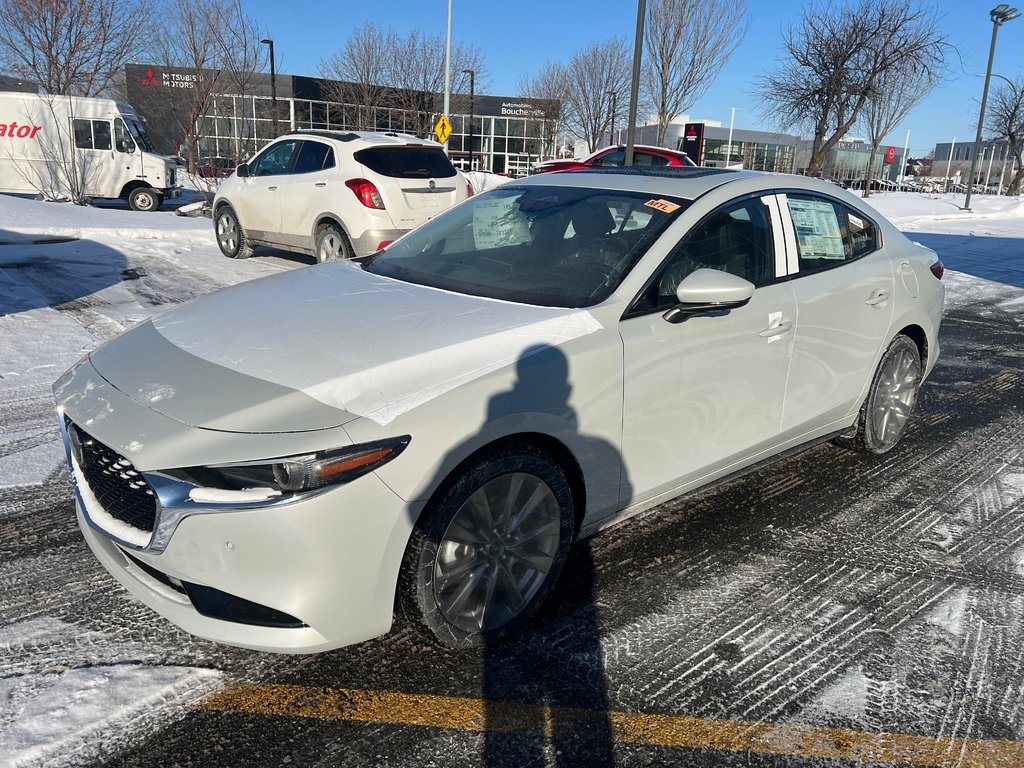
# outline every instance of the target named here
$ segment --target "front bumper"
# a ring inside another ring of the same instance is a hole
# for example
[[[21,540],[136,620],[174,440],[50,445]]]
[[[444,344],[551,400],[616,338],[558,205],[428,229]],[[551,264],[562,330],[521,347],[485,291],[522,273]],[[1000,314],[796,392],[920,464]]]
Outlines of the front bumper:
[[[174,421],[134,401],[98,377],[91,365],[84,361],[54,386],[76,492],[77,519],[85,540],[105,568],[136,598],[186,631],[214,641],[258,650],[288,653],[318,652],[374,638],[390,630],[399,569],[419,505],[405,503],[372,472],[344,485],[290,500],[234,506],[191,502],[186,498],[170,499],[161,491],[152,533],[126,531],[103,506],[78,467],[65,427],[64,415],[130,463],[125,471],[142,475],[150,485],[159,484],[159,469],[315,451],[314,441],[350,444],[341,428],[305,433],[244,434],[197,428]]]
[[[374,475],[367,475],[347,486],[286,507],[194,514],[181,521],[163,554],[130,549],[100,532],[90,519],[80,497],[77,504],[77,520],[88,545],[107,570],[136,598],[181,628],[197,636],[239,647],[283,653],[312,653],[336,648],[376,637],[390,630],[398,571],[412,525],[405,504]],[[269,622],[256,615],[238,621],[238,606],[250,603],[296,621]],[[193,585],[212,588],[235,603],[221,610],[197,598]]]

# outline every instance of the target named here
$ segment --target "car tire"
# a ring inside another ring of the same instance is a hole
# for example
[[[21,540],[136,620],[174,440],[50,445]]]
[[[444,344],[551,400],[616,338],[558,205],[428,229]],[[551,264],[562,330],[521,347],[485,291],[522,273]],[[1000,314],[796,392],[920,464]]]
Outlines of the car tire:
[[[318,263],[336,260],[345,260],[353,258],[353,251],[346,235],[336,224],[328,222],[317,226],[315,237],[315,256]]]
[[[223,205],[217,209],[214,219],[215,232],[218,245],[223,255],[230,258],[243,259],[253,255],[253,247],[249,245],[247,238],[234,210],[228,205]]]
[[[856,434],[851,438],[841,439],[840,444],[863,452],[880,455],[891,451],[900,440],[915,406],[922,381],[922,366],[920,353],[914,341],[903,335],[897,335],[883,354],[875,373],[864,404],[859,414]]]
[[[505,445],[480,455],[459,470],[441,487],[416,524],[405,554],[399,588],[402,611],[429,638],[455,649],[482,647],[502,641],[530,619],[550,592],[565,564],[574,534],[573,496],[564,470],[545,453],[529,445]]]
[[[129,192],[128,197],[128,204],[133,211],[147,212],[158,210],[162,202],[162,196],[150,188],[146,187],[137,187]]]

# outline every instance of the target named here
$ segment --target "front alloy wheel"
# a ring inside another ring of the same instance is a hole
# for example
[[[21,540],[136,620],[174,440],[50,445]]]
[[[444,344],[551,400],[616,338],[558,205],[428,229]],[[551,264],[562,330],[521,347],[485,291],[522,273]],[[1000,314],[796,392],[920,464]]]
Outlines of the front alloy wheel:
[[[429,630],[437,640],[453,648],[479,647],[502,640],[528,620],[549,593],[566,560],[574,531],[572,492],[562,468],[539,450],[525,445],[496,450],[481,456],[462,470],[431,504],[418,523],[406,553],[402,579],[403,604],[415,622]]]
[[[242,230],[235,213],[231,207],[225,205],[220,208],[215,216],[215,229],[218,245],[223,255],[232,258],[246,258],[252,254],[252,248],[247,244],[244,232]]]

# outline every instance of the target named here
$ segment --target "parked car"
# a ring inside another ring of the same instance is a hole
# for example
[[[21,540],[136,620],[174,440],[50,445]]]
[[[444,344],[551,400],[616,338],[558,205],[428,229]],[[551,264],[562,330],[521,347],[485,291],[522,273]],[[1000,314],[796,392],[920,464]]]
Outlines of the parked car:
[[[626,146],[621,144],[602,149],[581,160],[576,159],[566,160],[552,160],[541,163],[531,169],[531,175],[550,172],[574,170],[596,167],[618,167],[624,164]],[[684,153],[660,147],[639,145],[634,147],[634,165],[644,167],[695,167],[693,161]]]
[[[850,193],[817,179],[739,171],[677,168],[636,173],[622,168],[546,175],[508,183],[441,214],[377,255],[367,266],[333,262],[241,284],[193,301],[137,326],[80,361],[54,385],[60,423],[75,488],[79,526],[97,558],[136,598],[191,633],[232,645],[282,652],[315,652],[365,640],[389,631],[396,603],[425,632],[452,647],[488,645],[515,631],[550,593],[573,542],[602,528],[800,446],[834,438],[872,454],[890,452],[904,433],[922,383],[937,361],[943,293],[941,262]]]
[[[196,168],[197,173],[204,178],[224,178],[231,175],[235,171],[236,163],[232,158],[222,157],[205,157],[199,159]]]
[[[213,203],[213,219],[218,245],[225,256],[242,259],[251,255],[255,246],[270,245],[316,256],[318,261],[367,257],[457,202],[467,199],[470,193],[466,179],[458,174],[438,143],[396,133],[317,131],[293,131],[274,141],[220,184]]]

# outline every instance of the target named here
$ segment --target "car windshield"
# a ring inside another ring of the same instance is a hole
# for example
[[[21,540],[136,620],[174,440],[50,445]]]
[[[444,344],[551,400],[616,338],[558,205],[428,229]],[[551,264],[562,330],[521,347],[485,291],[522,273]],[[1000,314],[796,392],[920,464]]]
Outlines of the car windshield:
[[[545,306],[576,307],[592,306],[607,298],[650,246],[687,205],[687,201],[645,193],[558,186],[515,186],[507,185],[475,197],[412,232],[380,254],[366,268],[371,272],[409,282],[466,294]]]

